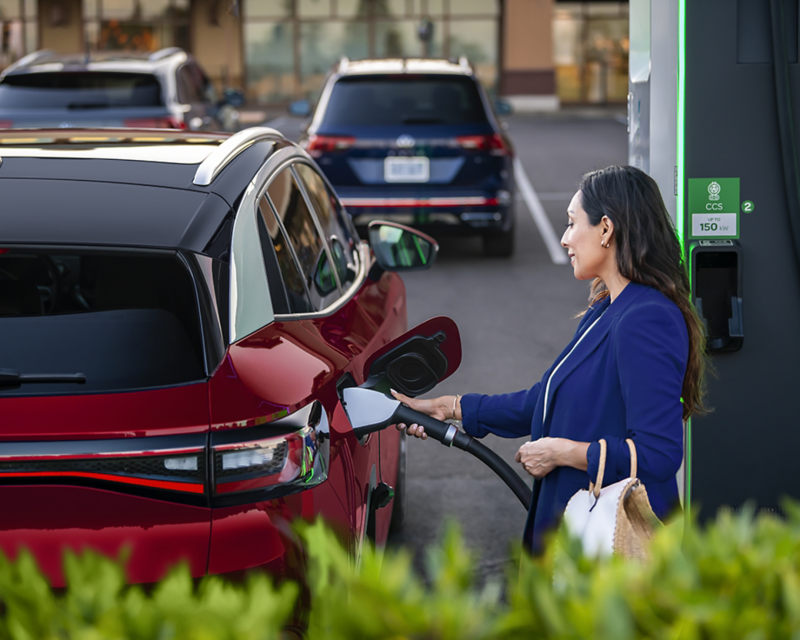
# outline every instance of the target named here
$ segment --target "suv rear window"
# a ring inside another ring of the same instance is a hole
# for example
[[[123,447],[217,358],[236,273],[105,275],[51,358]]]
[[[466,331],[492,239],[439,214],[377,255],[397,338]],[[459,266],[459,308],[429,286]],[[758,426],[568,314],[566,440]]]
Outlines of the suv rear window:
[[[13,74],[5,77],[0,84],[0,108],[19,108],[99,109],[111,107],[150,107],[163,105],[160,83],[154,75],[141,73],[107,72],[40,72],[36,73]]]
[[[476,83],[473,79],[463,76],[431,75],[399,75],[389,76],[346,77],[338,80],[333,88],[322,125],[329,127],[368,125],[459,124],[486,123],[487,117]]]
[[[199,311],[193,281],[187,267],[176,254],[167,252],[151,253],[56,249],[48,251],[18,248],[0,250],[0,396],[130,390],[188,383],[205,378]],[[85,374],[85,383],[15,380],[16,374]]]

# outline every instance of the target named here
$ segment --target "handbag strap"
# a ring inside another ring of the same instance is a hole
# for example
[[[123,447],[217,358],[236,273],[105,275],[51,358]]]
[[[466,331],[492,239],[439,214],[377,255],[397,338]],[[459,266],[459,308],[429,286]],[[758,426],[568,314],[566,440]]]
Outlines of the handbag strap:
[[[602,486],[606,462],[607,446],[605,439],[599,439],[600,451],[600,455],[597,474],[596,483],[590,482],[589,488],[589,492],[593,494],[598,499]]]
[[[631,464],[631,472],[630,477],[637,478],[638,465],[637,454],[636,450],[635,445],[632,439],[628,438],[626,441],[629,447],[630,452]]]
[[[593,494],[595,498],[599,497],[603,484],[607,454],[607,444],[604,438],[599,440],[600,450],[600,455],[597,474],[596,483],[590,482],[589,488],[589,492]],[[631,466],[631,472],[630,477],[637,478],[638,462],[636,449],[633,440],[629,438],[625,440],[630,450]]]

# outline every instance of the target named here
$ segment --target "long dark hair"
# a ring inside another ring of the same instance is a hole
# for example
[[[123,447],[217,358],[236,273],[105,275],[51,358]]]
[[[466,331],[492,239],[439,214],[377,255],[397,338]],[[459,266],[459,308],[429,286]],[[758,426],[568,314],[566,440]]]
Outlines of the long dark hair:
[[[585,175],[580,184],[582,204],[591,224],[596,227],[605,215],[613,222],[617,265],[620,274],[628,280],[655,288],[678,306],[685,320],[689,339],[689,353],[682,391],[684,420],[694,414],[708,411],[704,405],[706,360],[704,328],[690,299],[690,286],[682,251],[672,222],[655,181],[643,171],[631,166],[611,166]],[[593,283],[590,301],[593,303],[609,295],[605,285],[598,277]]]

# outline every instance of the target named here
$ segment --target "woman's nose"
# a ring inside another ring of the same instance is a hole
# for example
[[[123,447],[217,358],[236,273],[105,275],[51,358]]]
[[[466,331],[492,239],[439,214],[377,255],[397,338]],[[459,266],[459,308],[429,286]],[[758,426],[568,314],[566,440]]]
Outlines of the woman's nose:
[[[566,236],[568,232],[569,231],[565,231],[562,235],[560,243],[563,246],[561,247],[567,248],[568,246],[566,240]]]

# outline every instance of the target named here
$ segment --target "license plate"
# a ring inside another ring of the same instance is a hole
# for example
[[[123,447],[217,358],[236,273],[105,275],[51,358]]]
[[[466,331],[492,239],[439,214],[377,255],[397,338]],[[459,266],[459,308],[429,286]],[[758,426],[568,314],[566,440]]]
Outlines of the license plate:
[[[384,162],[384,178],[386,182],[428,182],[430,175],[430,171],[429,158],[420,156],[415,157],[387,157]]]

